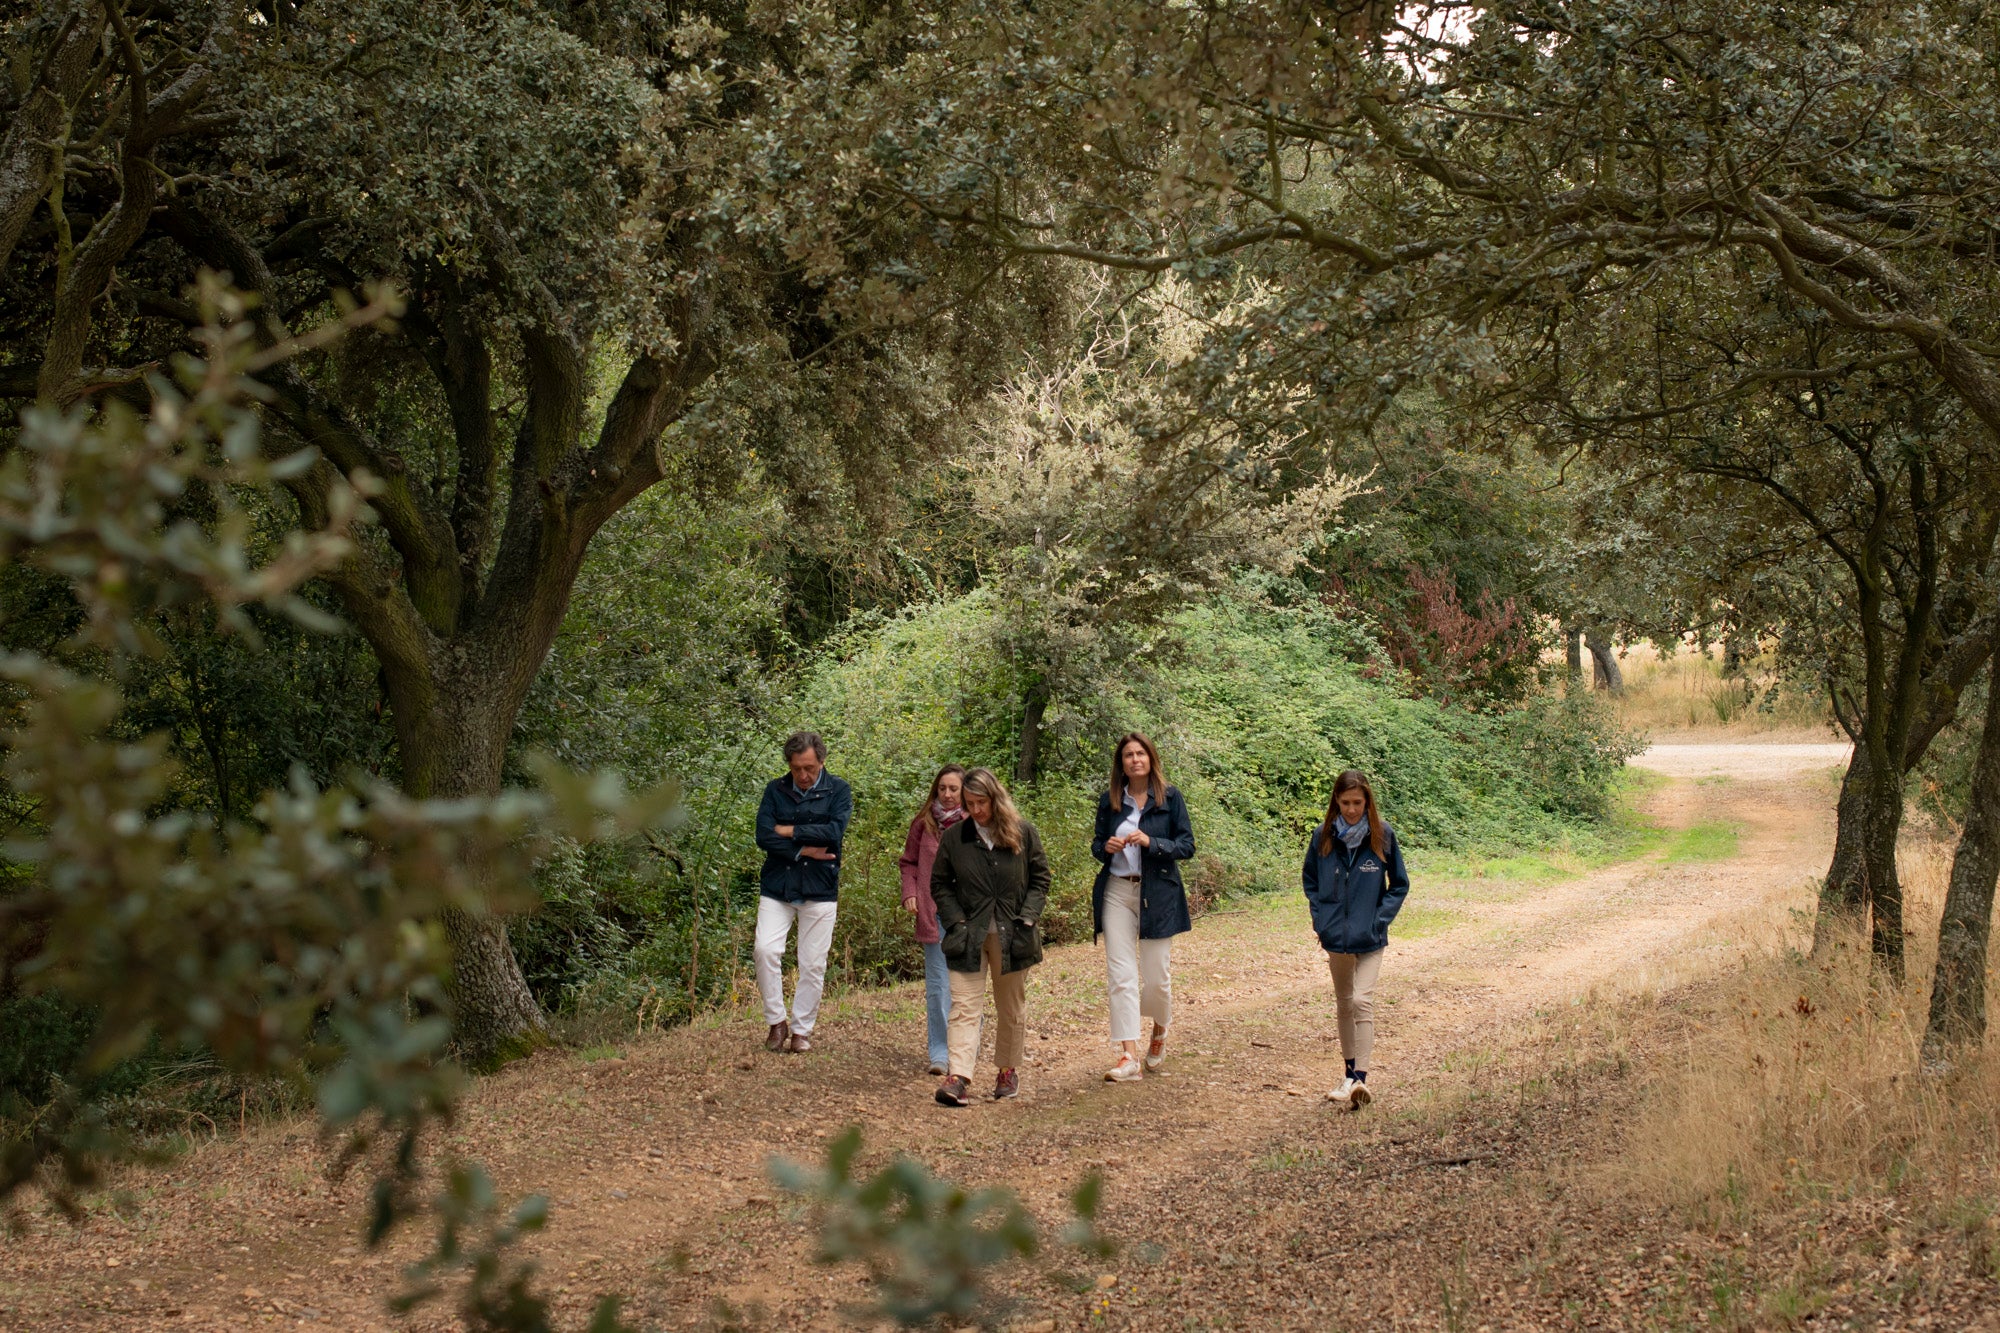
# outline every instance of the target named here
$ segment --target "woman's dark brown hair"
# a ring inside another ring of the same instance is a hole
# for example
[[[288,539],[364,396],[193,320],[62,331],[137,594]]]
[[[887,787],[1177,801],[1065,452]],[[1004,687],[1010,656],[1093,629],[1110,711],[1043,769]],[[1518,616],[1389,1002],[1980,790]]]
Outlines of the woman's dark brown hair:
[[[935,775],[928,794],[918,816],[934,836],[939,832],[936,811],[939,795],[939,788],[944,777],[957,774],[961,780],[961,792],[963,788],[963,780],[966,770],[961,766],[954,763],[943,766]]]
[[[1128,733],[1119,739],[1114,748],[1109,793],[1114,810],[1121,807],[1126,795],[1126,780],[1124,770],[1124,754],[1128,745],[1136,743],[1142,747],[1149,759],[1148,789],[1151,803],[1156,805],[1165,802],[1166,786],[1158,753],[1152,742],[1144,735],[1135,731]]]
[[[1370,846],[1378,858],[1386,858],[1384,826],[1379,816],[1372,788],[1364,773],[1356,768],[1343,771],[1337,778],[1318,840],[1320,855],[1331,855],[1333,846],[1335,821],[1339,813],[1339,797],[1345,792],[1358,789],[1364,796]]]

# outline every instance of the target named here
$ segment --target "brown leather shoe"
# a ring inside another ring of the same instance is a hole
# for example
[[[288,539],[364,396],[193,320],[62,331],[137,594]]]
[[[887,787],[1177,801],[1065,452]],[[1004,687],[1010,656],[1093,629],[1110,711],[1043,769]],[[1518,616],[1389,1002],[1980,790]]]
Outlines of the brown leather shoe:
[[[995,1100],[1008,1099],[1019,1095],[1019,1081],[1017,1071],[1010,1067],[1001,1069],[998,1074],[993,1094]]]
[[[804,1034],[792,1033],[785,1044],[784,1049],[792,1053],[802,1053],[812,1050],[811,1043]]]
[[[961,1076],[947,1075],[940,1084],[935,1094],[936,1101],[942,1105],[961,1108],[970,1106],[969,1079]]]
[[[781,1021],[777,1023],[770,1025],[764,1045],[767,1050],[774,1052],[784,1050],[790,1034],[788,1022]]]

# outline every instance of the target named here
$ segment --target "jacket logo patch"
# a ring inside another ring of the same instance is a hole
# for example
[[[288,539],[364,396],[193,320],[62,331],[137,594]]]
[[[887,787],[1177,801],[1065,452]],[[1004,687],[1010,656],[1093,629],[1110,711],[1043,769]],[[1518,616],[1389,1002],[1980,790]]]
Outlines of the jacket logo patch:
[[[1381,865],[1371,857],[1359,864],[1358,869],[1365,871],[1378,871],[1382,869]]]

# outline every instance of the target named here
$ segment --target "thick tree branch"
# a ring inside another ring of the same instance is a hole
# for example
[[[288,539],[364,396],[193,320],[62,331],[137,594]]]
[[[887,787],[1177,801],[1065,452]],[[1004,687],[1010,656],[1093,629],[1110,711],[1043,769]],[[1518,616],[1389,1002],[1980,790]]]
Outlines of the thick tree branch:
[[[58,280],[38,385],[39,397],[59,404],[74,401],[83,390],[82,366],[96,303],[110,281],[119,262],[144,233],[159,186],[149,158],[153,141],[148,128],[148,70],[116,0],[104,0],[104,9],[125,66],[127,127],[120,150],[117,199],[109,211],[97,219]]]
[[[345,408],[331,401],[295,364],[277,366],[265,380],[275,394],[272,409],[300,439],[317,448],[344,473],[369,472],[381,485],[370,503],[402,561],[411,596],[434,631],[447,634],[456,622],[463,588],[448,524],[426,489],[417,484],[401,454],[378,439]],[[162,228],[193,257],[227,274],[238,288],[267,298],[275,286],[265,255],[232,224],[177,198],[161,213]],[[261,337],[268,343],[285,335],[270,319],[261,321]]]
[[[432,272],[436,281],[429,289],[415,292],[402,322],[442,390],[451,414],[457,458],[449,520],[460,571],[462,605],[476,605],[482,585],[483,564],[493,531],[493,504],[499,464],[492,399],[492,360],[486,332],[477,315],[469,309],[449,274]]]
[[[1770,254],[1788,287],[1812,301],[1839,323],[1861,331],[1904,338],[1923,355],[1988,429],[2000,436],[2000,372],[1933,310],[1932,302],[1921,285],[1877,252],[1813,224],[1769,196],[1757,196],[1754,204],[1770,223],[1768,229],[1746,230],[1742,238]],[[1882,311],[1863,310],[1805,271],[1802,261],[1864,282],[1892,307]]]
[[[380,444],[345,408],[328,400],[293,364],[274,367],[265,380],[274,393],[273,409],[301,439],[312,445],[345,474],[369,473],[380,485],[370,503],[403,563],[403,575],[412,601],[436,633],[447,634],[454,628],[460,592],[456,558],[442,524],[436,521],[427,500],[398,455]]]
[[[211,23],[197,58],[154,100],[150,90],[155,69],[149,68],[118,0],[103,0],[103,10],[126,78],[120,97],[125,125],[119,145],[115,203],[98,218],[59,275],[37,389],[40,397],[59,403],[73,402],[104,379],[81,371],[97,303],[128,252],[146,232],[162,179],[152,156],[160,141],[178,131],[200,104],[209,84],[211,67],[228,28],[229,6],[213,4]],[[59,173],[66,168],[58,161],[52,169]]]
[[[375,544],[365,538],[356,542],[353,554],[322,578],[341,601],[343,609],[368,641],[384,670],[418,687],[431,677],[436,641],[401,588],[395,568]],[[311,531],[324,526],[330,512],[328,497],[342,481],[340,473],[323,456],[302,474],[285,483],[299,507],[303,527]]]
[[[0,274],[5,272],[13,251],[41,200],[47,196],[54,173],[64,170],[58,149],[76,101],[83,95],[100,43],[103,19],[94,5],[81,5],[63,21],[21,104],[0,137]]]

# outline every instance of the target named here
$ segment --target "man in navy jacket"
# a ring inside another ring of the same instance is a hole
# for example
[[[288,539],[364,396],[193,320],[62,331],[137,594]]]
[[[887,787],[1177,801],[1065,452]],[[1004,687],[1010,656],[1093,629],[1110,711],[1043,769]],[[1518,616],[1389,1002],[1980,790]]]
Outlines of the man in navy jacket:
[[[756,977],[768,1025],[767,1050],[809,1051],[836,917],[840,853],[853,802],[848,783],[824,771],[825,743],[818,734],[803,730],[790,736],[783,747],[790,773],[767,784],[757,817],[756,841],[766,854],[760,878],[761,887],[753,953]],[[786,1012],[782,965],[787,938],[795,921],[798,928],[798,971],[790,1018]]]

